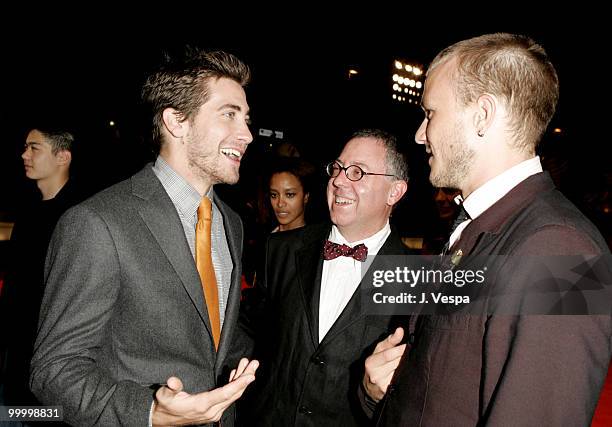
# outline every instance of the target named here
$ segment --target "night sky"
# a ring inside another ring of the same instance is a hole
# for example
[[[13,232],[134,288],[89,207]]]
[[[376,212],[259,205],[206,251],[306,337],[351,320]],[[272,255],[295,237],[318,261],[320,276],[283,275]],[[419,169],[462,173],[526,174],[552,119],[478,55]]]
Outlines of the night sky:
[[[561,84],[561,100],[551,128],[562,127],[562,135],[546,134],[544,147],[563,159],[562,169],[567,171],[573,182],[566,187],[576,200],[587,186],[599,186],[609,165],[604,142],[593,128],[584,128],[591,114],[585,103],[590,78],[588,60],[595,52],[590,33],[573,29],[571,20],[562,25],[554,17],[545,17],[534,23],[489,24],[426,27],[411,31],[386,31],[387,26],[356,25],[353,30],[326,36],[308,26],[308,32],[286,26],[265,36],[227,37],[227,31],[208,35],[194,30],[178,34],[169,30],[128,31],[106,26],[88,30],[83,23],[74,31],[56,32],[53,25],[30,30],[27,37],[20,33],[3,30],[3,100],[0,112],[4,130],[0,150],[0,212],[10,217],[28,190],[19,155],[27,127],[37,116],[77,129],[80,156],[74,164],[82,182],[98,189],[130,175],[150,159],[150,152],[143,138],[139,104],[140,86],[146,73],[156,62],[162,49],[188,43],[210,48],[220,48],[236,54],[252,67],[252,80],[246,92],[252,113],[253,151],[264,150],[271,140],[256,135],[259,128],[283,130],[285,140],[296,144],[303,155],[321,167],[336,155],[351,131],[364,127],[383,127],[397,134],[405,144],[416,187],[426,185],[427,169],[422,147],[414,145],[414,133],[422,117],[421,110],[412,106],[399,106],[391,102],[389,84],[392,60],[399,57],[426,65],[439,50],[463,38],[496,31],[514,32],[529,35],[544,46],[557,69]],[[348,68],[356,68],[360,74],[348,80]],[[111,119],[118,123],[114,129],[107,125]]]

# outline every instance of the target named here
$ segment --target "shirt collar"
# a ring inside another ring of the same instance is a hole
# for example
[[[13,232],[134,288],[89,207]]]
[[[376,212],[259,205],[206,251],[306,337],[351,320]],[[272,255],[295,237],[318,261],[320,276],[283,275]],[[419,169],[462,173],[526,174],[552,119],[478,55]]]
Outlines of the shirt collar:
[[[365,239],[358,241],[349,243],[340,232],[336,225],[333,225],[329,236],[330,241],[340,244],[345,244],[352,247],[362,243],[368,248],[368,253],[373,254],[377,253],[384,243],[391,231],[388,219],[384,227],[373,235]]]
[[[202,198],[196,189],[192,186],[179,174],[160,156],[158,156],[154,165],[153,169],[175,206],[185,218],[197,218],[197,210]],[[212,201],[212,185],[207,195]]]
[[[463,206],[471,219],[475,219],[499,200],[520,183],[529,177],[543,171],[539,157],[536,156],[532,158],[524,161],[505,171],[499,175],[488,181],[469,195],[463,202]]]

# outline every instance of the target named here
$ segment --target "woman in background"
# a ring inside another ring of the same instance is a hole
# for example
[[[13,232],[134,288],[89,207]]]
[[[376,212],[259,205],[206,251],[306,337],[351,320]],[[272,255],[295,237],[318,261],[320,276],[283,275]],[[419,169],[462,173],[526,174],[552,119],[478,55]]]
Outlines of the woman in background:
[[[310,183],[314,170],[312,166],[303,160],[296,158],[280,158],[272,167],[269,182],[269,186],[268,190],[270,202],[278,225],[271,232],[291,230],[297,228],[302,227],[306,224],[305,217],[305,212],[310,196]]]

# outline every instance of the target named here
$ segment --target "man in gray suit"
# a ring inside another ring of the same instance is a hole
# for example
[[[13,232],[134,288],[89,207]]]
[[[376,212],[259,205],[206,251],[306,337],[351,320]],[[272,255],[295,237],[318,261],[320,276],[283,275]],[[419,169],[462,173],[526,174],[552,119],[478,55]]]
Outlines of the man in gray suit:
[[[249,68],[231,54],[190,49],[179,58],[171,58],[145,81],[143,98],[153,112],[153,140],[160,146],[157,160],[129,179],[106,190],[68,211],[58,223],[47,256],[45,293],[31,371],[31,389],[45,405],[62,405],[65,420],[74,425],[128,426],[205,424],[221,420],[224,425],[233,425],[234,413],[232,404],[253,380],[258,361],[242,359],[225,384],[225,374],[237,362],[240,337],[235,327],[240,299],[240,260],[242,248],[242,224],[237,214],[214,195],[213,184],[238,182],[240,161],[252,137],[247,125],[248,107],[243,87],[249,79]],[[216,277],[221,331],[216,343],[202,283],[195,263],[197,211],[203,197],[212,200],[211,238],[213,271]]]

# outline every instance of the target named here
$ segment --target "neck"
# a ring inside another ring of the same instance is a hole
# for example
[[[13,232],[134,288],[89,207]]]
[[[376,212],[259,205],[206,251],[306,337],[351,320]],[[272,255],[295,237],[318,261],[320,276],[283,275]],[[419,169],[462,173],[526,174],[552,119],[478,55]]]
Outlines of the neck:
[[[492,152],[488,153],[486,152],[479,156],[479,159],[475,162],[468,179],[461,189],[464,200],[473,192],[492,179],[524,161],[534,157],[536,153],[528,151],[521,151],[506,147],[505,151],[493,148]]]
[[[349,228],[336,225],[338,229],[342,236],[346,239],[348,243],[352,243],[357,241],[361,241],[371,237],[382,230],[386,226],[387,222],[386,220],[385,222],[376,226],[371,227],[366,230],[363,229],[359,230],[354,230]]]
[[[205,179],[200,176],[195,174],[189,166],[188,162],[185,161],[184,158],[177,155],[169,150],[161,150],[160,155],[174,171],[184,178],[201,196],[205,196],[209,191],[212,183],[209,179]]]
[[[55,198],[55,197],[68,181],[68,174],[59,174],[43,179],[37,180],[37,186],[42,195],[42,200],[49,200]]]
[[[303,218],[296,220],[288,224],[279,224],[279,231],[286,231],[291,230],[305,226],[305,222]]]

